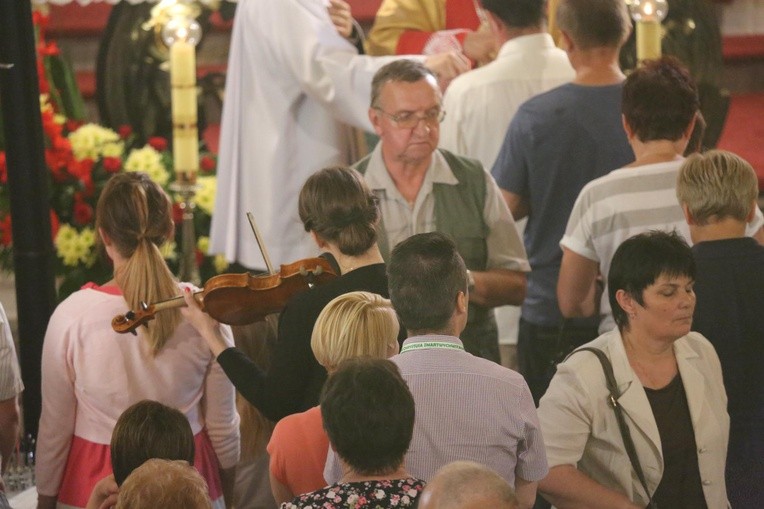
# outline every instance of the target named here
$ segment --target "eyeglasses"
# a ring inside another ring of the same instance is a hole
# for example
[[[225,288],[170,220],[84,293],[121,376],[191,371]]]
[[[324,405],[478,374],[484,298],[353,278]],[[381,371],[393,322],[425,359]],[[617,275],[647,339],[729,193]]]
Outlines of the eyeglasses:
[[[418,115],[414,112],[404,112],[396,114],[391,114],[386,112],[380,108],[373,108],[386,116],[398,127],[402,129],[413,129],[418,125],[420,121],[424,121],[427,126],[435,126],[445,119],[446,112],[438,107],[428,110],[422,115]]]

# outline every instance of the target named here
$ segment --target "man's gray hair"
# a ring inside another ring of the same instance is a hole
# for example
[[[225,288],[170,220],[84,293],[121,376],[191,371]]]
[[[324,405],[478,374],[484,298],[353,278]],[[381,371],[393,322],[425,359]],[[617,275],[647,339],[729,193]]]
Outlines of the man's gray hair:
[[[514,509],[518,507],[518,501],[511,486],[498,473],[483,465],[470,461],[455,461],[441,468],[429,482],[422,496],[427,508],[434,507],[441,509],[458,509],[478,500],[485,501],[486,507],[491,507],[495,509]]]
[[[378,102],[382,87],[389,82],[399,82],[414,83],[424,79],[432,79],[435,84],[436,78],[432,72],[419,61],[408,59],[400,59],[387,64],[379,69],[373,77],[371,88],[371,107],[375,108],[379,107]]]

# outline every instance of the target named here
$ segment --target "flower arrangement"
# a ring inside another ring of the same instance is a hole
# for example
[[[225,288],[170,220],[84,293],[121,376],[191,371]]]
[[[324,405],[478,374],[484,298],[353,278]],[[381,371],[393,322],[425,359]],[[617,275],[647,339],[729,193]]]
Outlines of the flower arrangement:
[[[96,238],[94,210],[100,193],[108,179],[115,173],[126,171],[143,171],[166,189],[174,202],[174,220],[176,224],[176,240],[163,245],[162,253],[175,273],[178,269],[182,214],[178,198],[169,189],[175,177],[172,167],[172,157],[166,138],[150,137],[145,145],[140,147],[129,126],[123,126],[116,132],[100,125],[82,122],[79,91],[66,86],[60,87],[61,79],[57,69],[69,72],[55,45],[44,41],[45,17],[35,12],[35,23],[38,30],[38,65],[41,95],[40,103],[45,145],[45,162],[49,171],[50,211],[53,240],[57,257],[56,273],[61,279],[58,296],[61,300],[90,280],[102,284],[112,277],[112,268],[105,256],[99,256]],[[214,154],[202,152],[194,221],[198,241],[196,260],[203,280],[226,269],[228,263],[221,257],[208,256],[209,232],[216,185],[216,160]],[[0,270],[9,271],[13,270],[10,199],[7,183],[7,167],[3,143],[0,139]],[[68,84],[74,83],[69,75]]]

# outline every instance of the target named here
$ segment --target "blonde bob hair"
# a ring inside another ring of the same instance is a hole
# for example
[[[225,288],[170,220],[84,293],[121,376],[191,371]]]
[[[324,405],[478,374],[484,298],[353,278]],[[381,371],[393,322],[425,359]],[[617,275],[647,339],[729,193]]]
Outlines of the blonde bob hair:
[[[701,226],[730,217],[738,221],[747,222],[750,218],[758,193],[758,181],[755,171],[749,163],[733,153],[721,150],[714,150],[701,154],[694,154],[687,158],[680,169],[677,180],[676,193],[679,202],[686,206],[695,221]]]
[[[362,356],[386,359],[390,350],[397,350],[397,338],[400,327],[397,316],[390,301],[377,294],[358,291],[344,294],[332,300],[321,312],[314,326],[311,339],[311,347],[318,362],[329,371],[334,371],[339,364],[345,360]]]

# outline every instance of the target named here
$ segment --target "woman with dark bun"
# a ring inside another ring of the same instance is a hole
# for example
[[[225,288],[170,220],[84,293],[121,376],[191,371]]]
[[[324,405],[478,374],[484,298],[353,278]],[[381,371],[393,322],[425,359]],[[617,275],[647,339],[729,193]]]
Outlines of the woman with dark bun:
[[[380,216],[376,198],[357,171],[342,167],[329,167],[315,173],[304,184],[299,197],[299,214],[304,226],[320,249],[331,254],[337,262],[341,273],[340,277],[296,296],[286,306],[279,319],[278,334],[269,370],[265,372],[256,367],[244,354],[235,348],[229,348],[219,335],[216,321],[202,311],[189,295],[185,296],[189,307],[182,310],[185,316],[199,328],[217,359],[239,392],[267,418],[276,421],[287,415],[307,410],[318,405],[320,391],[326,377],[326,371],[315,359],[310,346],[313,327],[323,308],[335,297],[354,291],[365,291],[388,297],[387,280],[383,259],[377,246],[376,226]]]

